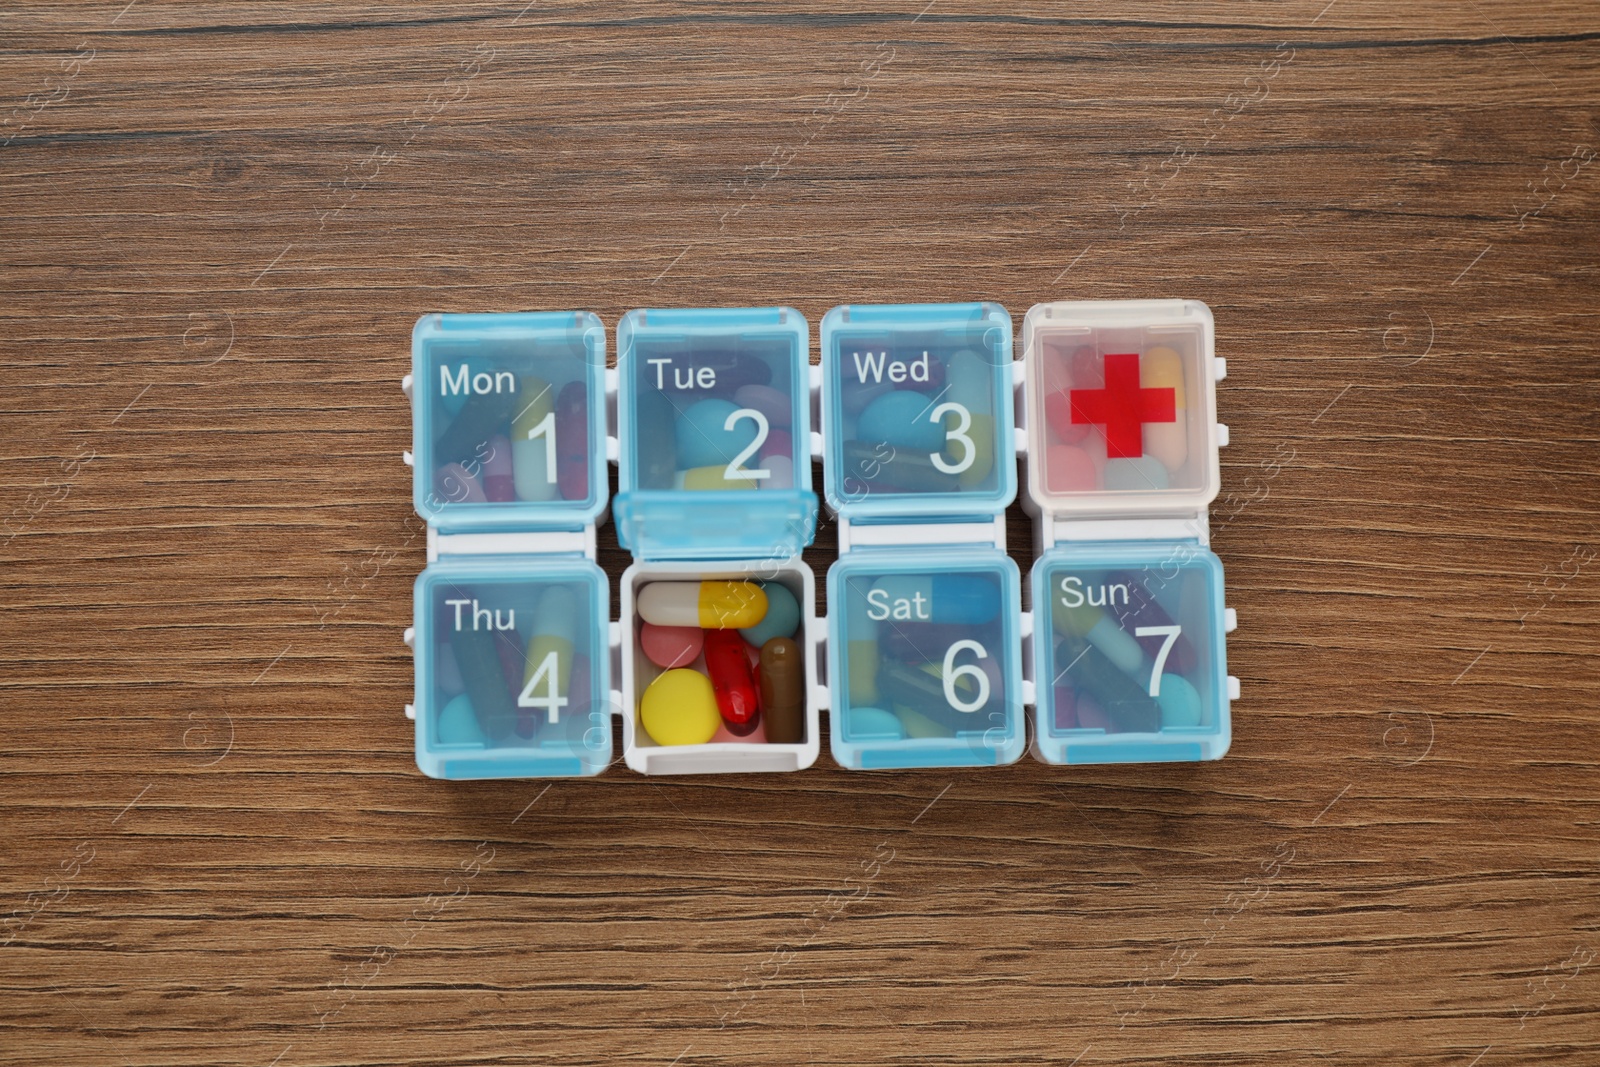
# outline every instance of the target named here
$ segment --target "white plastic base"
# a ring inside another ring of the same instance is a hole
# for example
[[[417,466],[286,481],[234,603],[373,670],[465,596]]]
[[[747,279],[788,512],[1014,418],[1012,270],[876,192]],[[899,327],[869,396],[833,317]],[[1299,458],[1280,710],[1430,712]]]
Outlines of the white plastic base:
[[[820,751],[820,708],[826,704],[826,688],[820,683],[818,646],[824,632],[815,612],[815,574],[797,557],[782,561],[764,560],[647,562],[638,560],[621,575],[621,706],[624,722],[624,756],[627,767],[645,774],[784,772],[805,769],[814,763]],[[801,634],[798,640],[804,656],[807,699],[805,712],[806,736],[801,744],[723,742],[680,746],[661,746],[652,739],[639,721],[639,695],[662,671],[639,650],[637,639],[639,621],[634,604],[639,587],[656,580],[687,581],[709,579],[780,581],[794,593],[801,607]]]

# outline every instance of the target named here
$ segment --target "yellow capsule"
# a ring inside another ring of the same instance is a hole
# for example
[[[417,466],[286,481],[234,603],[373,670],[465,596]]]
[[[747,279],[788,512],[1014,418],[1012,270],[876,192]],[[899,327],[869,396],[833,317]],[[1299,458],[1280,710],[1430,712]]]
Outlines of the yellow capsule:
[[[653,582],[640,588],[637,603],[638,614],[645,622],[660,626],[697,626],[707,629],[743,629],[757,626],[765,617],[768,605],[766,594],[758,585],[746,581],[713,580],[700,582]]]
[[[878,700],[877,674],[879,657],[877,640],[873,639],[849,639],[846,644],[847,672],[851,705],[862,706],[871,705]]]
[[[525,375],[519,379],[519,391],[513,415],[511,439],[515,443],[528,440],[530,432],[538,430],[539,424],[554,411],[555,393],[549,383],[535,376]]]
[[[958,473],[958,482],[961,489],[971,489],[980,486],[994,467],[994,428],[992,415],[972,414],[969,418],[969,424],[959,437],[947,438],[943,458],[948,465],[958,465],[967,458],[968,446],[964,441],[971,441],[972,463]],[[948,435],[960,426],[959,417],[953,412],[945,416],[945,428]]]
[[[917,711],[907,706],[896,704],[893,708],[895,714],[899,719],[908,736],[912,738],[948,738],[954,736],[954,731]]]
[[[682,472],[682,488],[686,490],[753,490],[761,487],[761,481],[752,477],[744,477],[726,478],[726,464],[695,468]]]
[[[1181,412],[1186,406],[1186,396],[1182,360],[1178,352],[1167,346],[1154,346],[1145,352],[1141,358],[1140,365],[1141,373],[1140,386],[1146,388],[1172,387],[1175,391],[1175,405]]]

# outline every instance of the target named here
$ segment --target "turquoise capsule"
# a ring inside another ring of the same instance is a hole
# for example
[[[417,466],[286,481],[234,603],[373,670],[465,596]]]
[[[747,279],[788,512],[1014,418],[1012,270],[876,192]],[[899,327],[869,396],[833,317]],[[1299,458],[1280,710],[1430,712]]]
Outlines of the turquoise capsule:
[[[1195,687],[1182,677],[1174,674],[1164,674],[1160,682],[1157,702],[1160,708],[1162,729],[1201,726],[1203,711],[1202,699]]]
[[[781,582],[761,582],[760,586],[767,598],[767,611],[762,621],[753,627],[741,629],[740,634],[752,647],[761,648],[770,640],[777,637],[793,637],[799,626],[801,613],[799,604],[793,593]]]
[[[761,420],[749,415],[730,420],[739,409],[732,401],[710,398],[693,404],[679,414],[676,424],[676,455],[678,470],[687,470],[711,466],[726,466],[748,448],[755,440]]]
[[[908,390],[893,390],[873,400],[857,418],[856,437],[864,442],[888,442],[892,447],[924,452],[940,451],[943,447],[946,437],[943,421],[932,419],[932,413],[939,403],[925,394]]]
[[[899,718],[887,711],[874,707],[850,707],[846,713],[847,719],[847,734],[852,740],[873,739],[902,740],[905,736],[905,730]]]
[[[439,712],[436,728],[437,743],[443,745],[466,744],[484,744],[486,739],[478,722],[470,700],[464,693],[449,701]]]

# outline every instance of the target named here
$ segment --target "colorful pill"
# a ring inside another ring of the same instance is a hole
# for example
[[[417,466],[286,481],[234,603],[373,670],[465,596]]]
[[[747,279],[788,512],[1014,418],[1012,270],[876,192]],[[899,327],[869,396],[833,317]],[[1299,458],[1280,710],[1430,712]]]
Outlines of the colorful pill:
[[[872,401],[861,413],[857,421],[857,438],[866,443],[886,442],[898,449],[927,453],[940,452],[945,444],[945,430],[942,421],[931,416],[938,403],[923,393],[902,389],[889,392]]]
[[[927,716],[909,706],[895,705],[894,712],[908,737],[923,739],[941,739],[955,736],[954,728]]]
[[[961,350],[951,357],[948,369],[948,387],[939,401],[959,403],[968,414],[964,421],[956,410],[947,410],[943,423],[946,434],[943,457],[946,468],[961,467],[957,472],[960,486],[969,489],[981,485],[994,466],[993,370],[978,354],[970,350]]]
[[[1149,696],[1146,688],[1120,670],[1096,647],[1077,635],[1068,633],[1061,636],[1056,650],[1057,662],[1065,664],[1064,671],[1075,687],[1088,692],[1123,731],[1146,732],[1157,730],[1160,723],[1160,710],[1155,699]],[[1079,721],[1083,722],[1083,710],[1079,708]]]
[[[688,666],[701,654],[705,631],[697,626],[659,626],[646,622],[641,625],[639,638],[641,650],[652,663],[665,669],[671,669]]]
[[[517,714],[496,647],[495,635],[488,630],[473,630],[463,629],[453,634],[451,642],[471,706],[484,733],[490,740],[501,741],[510,737],[516,728]]]
[[[799,744],[805,740],[805,672],[799,645],[788,636],[773,637],[763,644],[760,653],[759,681],[762,716],[768,742],[782,744]]]
[[[742,476],[728,477],[725,463],[677,472],[673,483],[676,488],[694,491],[723,490],[754,490],[762,487],[763,481],[751,476]]]
[[[474,713],[470,698],[463,694],[453,698],[440,710],[436,724],[436,743],[443,745],[481,745],[486,743],[486,739]]]
[[[732,398],[739,408],[752,409],[763,413],[771,430],[786,429],[792,425],[792,407],[789,397],[783,392],[764,384],[749,384],[738,387]]]
[[[1104,486],[1107,490],[1134,491],[1160,491],[1169,488],[1169,476],[1166,468],[1161,461],[1153,456],[1142,456],[1137,458],[1111,458],[1106,461],[1103,474]]]
[[[1133,634],[1140,627],[1174,626],[1173,618],[1161,605],[1148,586],[1148,580],[1133,572],[1120,571],[1110,574],[1110,582],[1123,584],[1130,594],[1126,602],[1116,599],[1107,608],[1124,630]],[[1168,671],[1188,673],[1198,665],[1198,657],[1187,633],[1181,631],[1171,645],[1165,666]]]
[[[757,719],[750,733],[741,735],[731,731],[724,721],[709,742],[713,744],[740,743],[745,744],[764,744],[768,740],[765,729],[765,717]]]
[[[767,599],[766,615],[757,625],[740,629],[740,634],[750,645],[760,648],[775,637],[792,637],[800,625],[800,604],[792,591],[781,582],[760,582],[760,587]]]
[[[1201,698],[1194,686],[1185,679],[1175,674],[1167,673],[1161,677],[1157,702],[1160,708],[1162,728],[1196,727],[1202,724],[1203,707]]]
[[[648,735],[657,745],[668,746],[700,744],[709,742],[723,722],[711,681],[697,670],[682,668],[663,672],[647,687],[641,698],[641,724]]]
[[[1098,490],[1101,486],[1101,473],[1093,457],[1085,449],[1069,444],[1049,445],[1046,451],[1046,487],[1049,492],[1088,492]]]
[[[865,581],[851,580],[847,586],[846,601],[847,639],[846,646],[846,670],[849,698],[852,705],[872,705],[878,701],[877,673],[879,664],[878,622],[869,616],[867,605],[867,594],[870,590]]]
[[[587,387],[583,381],[573,381],[564,386],[557,398],[555,427],[558,485],[561,497],[568,500],[583,500],[589,497],[589,439]]]
[[[548,723],[559,723],[559,717],[570,683],[575,642],[574,637],[580,612],[576,595],[566,586],[554,586],[544,593],[534,614],[534,634],[528,644],[519,707],[547,708]]]
[[[719,465],[724,467],[742,454],[757,438],[759,419],[749,415],[739,415],[739,407],[727,399],[707,398],[692,404],[677,418],[675,432],[677,469],[688,470]]]
[[[743,639],[730,629],[707,630],[704,639],[704,653],[707,671],[712,684],[719,712],[728,730],[736,735],[748,734],[755,726],[759,712],[759,699]]]
[[[1155,457],[1171,472],[1176,473],[1187,460],[1187,424],[1186,399],[1182,360],[1176,350],[1163,346],[1154,346],[1144,353],[1140,360],[1141,386],[1152,388],[1172,388],[1175,396],[1175,420],[1170,422],[1150,422],[1143,425],[1143,449],[1146,455]]]
[[[475,458],[492,435],[500,431],[510,417],[518,397],[509,391],[475,394],[467,399],[446,429],[435,441],[434,460],[441,462],[463,462]]]
[[[1073,423],[1071,419],[1070,389],[1061,389],[1047,395],[1044,402],[1044,414],[1047,427],[1058,441],[1069,445],[1078,443],[1088,436],[1091,428],[1088,423]]]
[[[868,617],[876,621],[911,621],[980,625],[991,621],[997,616],[1000,606],[999,590],[995,582],[984,575],[957,572],[933,574],[891,574],[878,579],[866,596]]]
[[[653,582],[640,589],[637,605],[639,615],[646,622],[664,626],[699,626],[706,629],[742,629],[759,625],[767,611],[767,597],[757,584],[743,581],[714,580],[701,582]]]
[[[762,467],[768,471],[769,476],[758,483],[762,490],[782,490],[794,488],[793,461],[786,455],[772,455],[761,460]]]
[[[446,502],[459,504],[482,503],[487,502],[488,498],[479,482],[462,463],[450,463],[439,468],[435,474],[434,485],[435,493]]]
[[[793,453],[793,439],[788,431],[779,429],[771,431],[759,449],[758,457],[763,461],[773,457],[791,457]]]
[[[488,450],[481,464],[482,481],[485,497],[492,502],[507,502],[515,499],[515,492],[513,472],[513,461],[509,439],[504,434],[497,434],[490,438]]]
[[[454,696],[464,692],[464,685],[452,645],[446,642],[438,645],[435,663],[435,679],[441,692],[447,696]]]

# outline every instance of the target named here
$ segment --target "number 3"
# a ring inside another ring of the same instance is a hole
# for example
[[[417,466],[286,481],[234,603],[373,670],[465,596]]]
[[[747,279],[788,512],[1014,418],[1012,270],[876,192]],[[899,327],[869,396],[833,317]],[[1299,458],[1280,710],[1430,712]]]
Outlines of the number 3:
[[[947,474],[960,474],[972,466],[976,458],[976,450],[975,443],[967,434],[971,427],[971,414],[961,403],[947,402],[937,406],[931,414],[931,421],[939,423],[945,414],[953,412],[957,415],[958,423],[956,427],[946,432],[946,440],[959,442],[964,452],[963,458],[955,464],[948,463],[940,453],[930,453],[931,462],[940,471]]]

